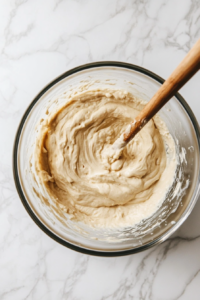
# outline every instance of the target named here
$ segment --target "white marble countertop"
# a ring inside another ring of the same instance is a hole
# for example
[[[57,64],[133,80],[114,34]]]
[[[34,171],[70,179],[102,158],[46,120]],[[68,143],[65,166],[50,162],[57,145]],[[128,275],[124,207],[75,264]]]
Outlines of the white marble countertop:
[[[200,35],[200,0],[136,0],[132,1],[128,0],[78,0],[0,0],[0,136],[1,140],[0,155],[0,300],[40,299],[55,300],[65,299],[74,300],[113,300],[136,299],[175,300],[200,299],[200,201],[198,201],[191,215],[174,236],[174,237],[161,245],[139,254],[116,258],[100,258],[79,254],[58,244],[43,233],[29,217],[18,197],[12,175],[12,147],[17,126],[27,106],[40,89],[55,77],[69,69],[84,63],[103,60],[113,60],[129,62],[142,66],[166,78],[181,60]],[[187,100],[200,122],[200,71],[180,92]]]

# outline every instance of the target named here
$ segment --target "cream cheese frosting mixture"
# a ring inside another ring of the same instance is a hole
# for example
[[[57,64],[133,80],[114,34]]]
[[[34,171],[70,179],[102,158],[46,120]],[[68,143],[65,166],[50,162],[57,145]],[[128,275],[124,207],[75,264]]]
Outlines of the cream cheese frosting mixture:
[[[58,111],[51,115],[43,125],[37,139],[35,155],[35,163],[36,171],[41,183],[45,188],[51,198],[62,211],[68,214],[72,220],[79,221],[93,227],[103,227],[110,228],[117,227],[132,226],[144,219],[149,217],[161,206],[166,194],[173,182],[177,163],[174,141],[162,119],[157,115],[144,127],[124,149],[113,151],[112,146],[116,139],[123,133],[127,126],[138,114],[146,103],[126,91],[107,89],[88,91],[75,96]]]

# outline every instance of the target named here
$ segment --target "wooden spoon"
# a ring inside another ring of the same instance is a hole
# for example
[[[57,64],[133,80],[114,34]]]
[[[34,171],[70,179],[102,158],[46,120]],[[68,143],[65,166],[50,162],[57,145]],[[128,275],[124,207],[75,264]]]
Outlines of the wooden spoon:
[[[116,140],[112,147],[114,149],[121,149],[126,146],[126,145],[145,125],[175,94],[200,68],[200,39],[199,39],[182,61],[160,88],[144,108],[135,119],[127,128],[125,132]]]

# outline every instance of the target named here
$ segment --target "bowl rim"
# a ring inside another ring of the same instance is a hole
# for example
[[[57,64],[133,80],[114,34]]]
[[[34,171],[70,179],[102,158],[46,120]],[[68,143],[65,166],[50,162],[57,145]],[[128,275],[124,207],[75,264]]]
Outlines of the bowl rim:
[[[91,255],[104,257],[108,257],[123,256],[140,252],[148,249],[165,241],[180,227],[190,214],[196,203],[198,199],[200,192],[200,171],[199,169],[198,180],[196,186],[195,191],[188,206],[184,212],[179,220],[167,231],[163,235],[147,244],[134,248],[126,250],[114,251],[108,251],[94,250],[86,248],[81,247],[73,244],[61,238],[54,233],[44,225],[33,211],[29,205],[24,194],[20,183],[18,169],[18,148],[21,135],[25,122],[29,114],[34,106],[44,93],[45,93],[57,83],[67,77],[78,72],[88,69],[103,67],[112,67],[123,68],[139,72],[153,79],[162,84],[165,80],[156,74],[142,67],[132,64],[123,62],[113,61],[99,61],[78,66],[65,72],[57,77],[45,86],[35,97],[29,105],[25,111],[22,117],[17,130],[15,137],[13,148],[12,164],[14,181],[17,191],[22,203],[29,215],[42,231],[46,233],[50,237],[54,240],[62,245],[78,252]],[[199,125],[190,107],[184,99],[178,92],[175,95],[176,98],[181,104],[186,111],[194,127],[197,139],[199,150],[200,148],[200,132]]]

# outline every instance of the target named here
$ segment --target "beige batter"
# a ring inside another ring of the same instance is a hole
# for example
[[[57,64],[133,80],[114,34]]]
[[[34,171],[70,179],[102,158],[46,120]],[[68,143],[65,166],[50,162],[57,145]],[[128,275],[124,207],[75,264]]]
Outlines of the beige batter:
[[[112,151],[112,144],[121,135],[128,125],[146,104],[127,92],[106,89],[108,90],[88,91],[76,96],[59,111],[49,117],[48,121],[44,124],[38,137],[35,155],[35,167],[41,183],[47,190],[52,199],[74,220],[83,222],[93,227],[116,227],[131,226],[150,216],[158,209],[174,179],[176,165],[175,144],[164,122],[157,116],[147,124],[123,150],[117,151]]]

